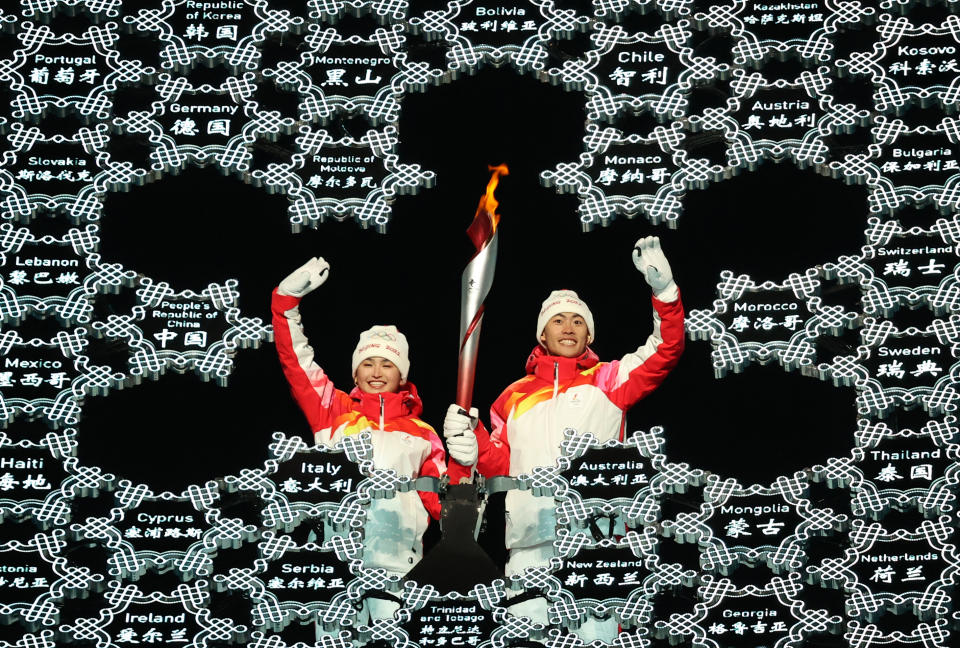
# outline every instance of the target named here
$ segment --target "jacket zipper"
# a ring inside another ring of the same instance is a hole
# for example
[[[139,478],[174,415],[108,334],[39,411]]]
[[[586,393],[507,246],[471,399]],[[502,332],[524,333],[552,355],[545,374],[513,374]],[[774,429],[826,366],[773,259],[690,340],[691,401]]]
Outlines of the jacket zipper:
[[[384,423],[384,402],[383,397],[381,394],[379,397],[380,405],[379,428],[382,432]]]
[[[559,376],[559,363],[554,361],[554,379],[553,398],[556,398],[558,390]]]

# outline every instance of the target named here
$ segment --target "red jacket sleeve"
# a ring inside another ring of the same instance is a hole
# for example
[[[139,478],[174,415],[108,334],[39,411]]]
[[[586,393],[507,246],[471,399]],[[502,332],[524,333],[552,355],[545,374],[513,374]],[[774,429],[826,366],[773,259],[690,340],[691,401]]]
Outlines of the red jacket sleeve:
[[[489,477],[510,474],[510,449],[507,431],[506,414],[503,410],[503,404],[511,393],[508,389],[496,400],[490,410],[490,420],[494,431],[489,435],[481,421],[478,425],[476,432],[478,440],[479,452],[477,468],[478,472],[484,476]]]
[[[331,428],[335,415],[332,411],[335,401],[335,389],[332,382],[314,361],[314,353],[304,332],[299,311],[300,298],[282,295],[275,289],[272,296],[271,308],[275,342],[281,365],[293,396],[308,420],[313,432]]]
[[[626,410],[653,391],[659,386],[678,362],[685,346],[684,327],[684,310],[679,294],[675,301],[665,302],[652,297],[654,312],[654,329],[645,343],[634,352],[626,355],[618,362],[610,363],[612,372],[603,382],[602,388],[612,402],[620,408]]]

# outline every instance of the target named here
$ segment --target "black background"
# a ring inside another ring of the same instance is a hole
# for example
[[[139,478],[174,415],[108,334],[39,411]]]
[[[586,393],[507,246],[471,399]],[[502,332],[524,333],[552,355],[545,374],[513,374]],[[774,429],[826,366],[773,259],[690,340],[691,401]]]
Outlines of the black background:
[[[399,131],[399,160],[436,171],[436,187],[396,199],[387,234],[365,230],[349,219],[293,234],[288,223],[287,200],[212,168],[190,167],[145,186],[107,195],[101,229],[103,259],[179,289],[202,290],[208,283],[239,280],[241,313],[269,320],[269,291],[310,256],[323,256],[332,264],[329,282],[305,299],[301,310],[319,362],[341,387],[350,387],[350,356],[360,332],[375,323],[394,323],[409,337],[412,374],[425,404],[424,419],[438,428],[456,389],[460,273],[474,251],[465,233],[489,176],[487,164],[507,163],[512,170],[498,191],[502,215],[497,276],[486,305],[474,402],[483,413],[507,384],[523,375],[524,361],[535,343],[534,325],[541,301],[555,288],[575,289],[590,305],[597,325],[595,349],[601,359],[614,359],[642,344],[651,328],[649,290],[630,260],[634,241],[649,234],[661,236],[688,310],[710,308],[723,269],[771,282],[859,251],[868,219],[867,190],[784,163],[765,162],[755,171],[730,169],[732,177],[686,194],[677,229],[623,217],[590,233],[580,230],[576,198],[540,186],[539,174],[584,152],[584,96],[505,69],[486,68],[472,77],[403,97]],[[261,467],[275,430],[311,441],[310,429],[288,393],[272,343],[238,352],[228,388],[175,373],[102,397],[87,397],[78,427],[79,462],[148,486],[158,493]],[[856,426],[855,391],[770,365],[715,379],[707,341],[689,341],[684,357],[660,390],[629,412],[629,429],[664,428],[666,458],[749,483],[763,483],[851,452]],[[829,91],[836,100],[872,108],[869,81],[835,79]],[[691,92],[689,115],[724,103],[730,86],[723,81]],[[838,337],[823,336],[817,341],[818,363],[856,350],[857,332]],[[96,319],[129,311],[136,301],[133,288],[96,299]],[[872,140],[866,127],[828,141],[831,160],[860,150]],[[258,141],[254,153],[258,168],[295,151],[292,135],[270,143]],[[859,288],[823,281],[824,301],[859,311]],[[123,344],[92,343],[91,360],[124,369],[129,351]],[[658,549],[664,560],[698,568],[697,546],[664,541]],[[849,513],[849,491],[810,486],[813,503]],[[255,542],[217,553],[215,574],[253,560]],[[731,38],[697,33],[695,54],[730,57]],[[150,88],[125,88],[116,93],[117,115],[155,99]],[[107,493],[73,502],[73,516],[104,515],[115,504]],[[694,488],[688,497],[664,497],[662,518],[696,510],[704,498]],[[866,30],[837,38],[837,57],[870,47],[876,33]],[[686,145],[691,155],[724,161],[723,143],[698,137]],[[834,537],[812,539],[806,549],[810,564],[841,551]],[[839,614],[843,594],[815,586],[803,595]],[[613,125],[629,133],[648,133],[656,123],[648,116],[622,116]],[[734,574],[737,584],[769,582],[770,570],[743,565]],[[907,225],[930,225],[939,214],[909,207],[896,216]],[[54,319],[26,321],[19,329],[26,339],[58,330]],[[933,123],[943,116],[934,108],[909,110],[903,117],[909,124]],[[921,410],[892,414],[891,426],[919,428],[924,416]],[[502,527],[493,510],[483,546],[496,553]],[[763,67],[769,78],[794,76],[796,65],[771,61]],[[925,325],[932,315],[924,310],[897,313],[895,323]],[[327,127],[359,135],[367,125],[349,115]],[[277,92],[257,98],[295,114],[295,99]],[[33,232],[59,232],[67,226],[60,217],[31,222]],[[885,529],[914,528],[912,517],[892,512],[884,518]],[[169,572],[140,581],[146,592],[168,589]],[[224,68],[192,70],[193,80],[221,79]],[[70,600],[64,619],[102,602]],[[71,557],[105,566],[106,549]],[[148,147],[127,142],[129,159],[142,160]],[[17,421],[20,433],[31,428],[42,437],[44,423]],[[264,43],[265,67],[284,45]],[[258,523],[256,512],[244,510],[246,522]],[[43,128],[55,132],[57,119],[49,118]],[[655,611],[661,619],[671,611],[668,604]],[[237,501],[224,494],[224,511]],[[115,138],[110,147],[122,148],[125,138]],[[553,50],[554,63],[569,53]],[[75,130],[69,117],[63,131]],[[687,611],[689,598],[676,608]]]

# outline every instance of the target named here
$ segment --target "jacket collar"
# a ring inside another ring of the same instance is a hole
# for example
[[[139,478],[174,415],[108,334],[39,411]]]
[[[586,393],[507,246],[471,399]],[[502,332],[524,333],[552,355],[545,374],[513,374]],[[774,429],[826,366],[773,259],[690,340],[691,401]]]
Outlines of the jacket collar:
[[[381,413],[381,402],[383,406],[383,420],[389,420],[398,418],[417,417],[422,413],[422,404],[414,384],[408,381],[400,391],[379,394],[362,392],[357,386],[351,391],[350,396],[355,404],[355,409],[371,420],[379,420]]]
[[[599,362],[599,358],[589,347],[579,356],[573,358],[551,355],[541,344],[533,349],[527,360],[526,367],[527,373],[552,383],[555,377],[562,382],[571,379],[580,372],[594,366]]]

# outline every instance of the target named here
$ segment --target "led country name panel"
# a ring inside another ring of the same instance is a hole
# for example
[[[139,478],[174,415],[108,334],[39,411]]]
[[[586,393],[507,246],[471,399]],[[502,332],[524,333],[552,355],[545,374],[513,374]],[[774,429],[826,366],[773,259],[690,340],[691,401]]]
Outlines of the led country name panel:
[[[106,644],[208,642],[281,648],[304,622],[317,645],[387,642],[420,646],[537,643],[555,648],[585,645],[583,626],[614,618],[625,630],[610,645],[635,648],[672,635],[700,646],[802,645],[827,633],[861,647],[887,643],[949,645],[957,626],[951,590],[958,566],[951,530],[956,514],[956,225],[955,18],[944,1],[944,19],[929,24],[913,18],[911,2],[727,2],[701,8],[689,2],[595,2],[575,10],[554,2],[447,2],[427,10],[402,0],[312,0],[294,9],[264,0],[162,0],[145,9],[107,0],[25,0],[0,12],[0,79],[11,92],[0,119],[0,426],[0,514],[14,539],[0,546],[0,646],[51,647],[68,636]],[[389,228],[392,198],[432,186],[436,175],[397,157],[403,96],[500,64],[582,95],[586,112],[582,154],[541,172],[542,182],[578,196],[584,230],[625,215],[682,228],[685,196],[767,162],[784,162],[869,187],[872,217],[847,255],[766,283],[731,272],[717,277],[717,301],[690,312],[690,338],[711,340],[717,376],[771,363],[852,386],[861,414],[849,452],[759,486],[669,461],[662,429],[635,433],[622,444],[595,445],[586,431],[571,431],[560,464],[500,484],[554,498],[560,527],[553,566],[449,595],[364,570],[361,546],[367,504],[375,498],[435,484],[366,471],[362,439],[330,452],[277,433],[264,463],[173,494],[122,479],[76,460],[77,434],[86,401],[174,370],[225,384],[238,349],[251,354],[271,339],[270,327],[238,310],[239,288],[229,281],[191,293],[101,257],[99,220],[105,195],[147,182],[160,182],[190,165],[210,165],[287,199],[293,229],[349,219],[382,232]],[[508,598],[525,590],[544,592],[552,610],[546,627],[508,612]],[[359,624],[359,600],[384,588],[404,601],[395,618]],[[816,355],[816,341],[849,330],[861,336],[854,354],[826,362]],[[124,371],[96,364],[85,352],[93,340],[117,341],[129,350]],[[833,280],[859,286],[861,310],[825,304],[820,293]],[[296,148],[278,163],[256,164],[253,147],[281,136],[293,136]],[[875,89],[869,108],[840,101],[837,80],[862,78]],[[214,615],[212,597],[231,592],[252,602],[243,622]],[[135,306],[106,318],[93,314],[97,299],[123,289],[135,291]],[[829,138],[849,132],[870,133],[867,152],[834,158]],[[67,542],[99,542],[109,557],[90,569],[67,556]],[[732,91],[721,107],[691,111],[692,90],[723,85]],[[440,44],[447,64],[436,68],[407,52],[413,36]],[[214,570],[218,555],[255,545],[258,558],[225,573]],[[732,43],[721,60],[697,54],[694,43],[713,31]],[[296,109],[288,114],[257,101],[264,87],[296,94]],[[900,224],[903,210],[930,204],[943,216],[919,228]],[[821,587],[840,587],[846,606],[842,614],[810,604]],[[821,485],[850,500],[849,513],[812,502],[809,492]],[[697,570],[664,559],[665,549],[679,542],[695,545]],[[813,561],[807,546],[820,537],[847,544],[840,556]],[[61,618],[83,592],[104,598],[97,614]],[[687,611],[655,618],[653,610],[680,590],[694,597]],[[700,500],[690,512],[664,515],[664,498],[698,491]],[[257,519],[247,522],[222,510],[231,496],[257,502]],[[304,43],[295,53],[267,66],[262,49],[282,39]],[[337,23],[347,16],[369,16],[375,26],[362,36],[341,35]],[[923,327],[896,326],[890,320],[898,311],[919,308],[934,316]],[[560,63],[551,53],[578,33],[588,38],[587,50]],[[121,159],[112,145],[138,136],[148,142],[143,159]],[[370,126],[356,137],[333,136],[335,122],[359,114]],[[766,68],[783,56],[804,62],[794,78],[778,78]],[[648,133],[630,132],[618,119],[648,113],[659,123]],[[885,520],[900,511],[926,518],[909,530],[889,530]],[[889,415],[912,408],[925,413],[915,429],[897,428]],[[151,92],[147,107],[117,110],[130,87]],[[50,425],[41,439],[21,440],[17,424],[33,419]],[[165,589],[136,584],[167,569],[185,582]],[[722,142],[723,159],[712,161],[697,153],[698,137]],[[762,585],[736,586],[738,570],[769,569]],[[41,234],[36,220],[54,214],[69,225],[56,235]],[[935,120],[917,126],[906,113],[915,106],[933,108]],[[849,32],[860,33],[869,46],[845,53],[841,46]],[[104,515],[81,514],[89,497],[111,502]],[[56,333],[35,337],[30,324],[51,317]],[[904,630],[882,630],[887,614],[905,614]],[[627,27],[640,11],[654,17],[647,32]],[[131,56],[125,37],[148,44],[149,56]],[[53,131],[54,119],[66,114],[77,127]],[[197,71],[209,63],[220,75],[214,82]],[[77,28],[51,27],[72,15]]]

